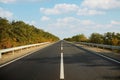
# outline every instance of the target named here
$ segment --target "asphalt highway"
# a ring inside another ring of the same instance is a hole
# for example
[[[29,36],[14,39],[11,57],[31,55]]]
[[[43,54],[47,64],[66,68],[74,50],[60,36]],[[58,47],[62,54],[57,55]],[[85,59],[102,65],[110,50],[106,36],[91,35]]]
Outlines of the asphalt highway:
[[[86,50],[80,47],[78,47],[72,44],[65,41],[60,41],[47,47],[37,51],[31,54],[10,64],[0,68],[0,80],[120,80],[120,64],[102,57]]]

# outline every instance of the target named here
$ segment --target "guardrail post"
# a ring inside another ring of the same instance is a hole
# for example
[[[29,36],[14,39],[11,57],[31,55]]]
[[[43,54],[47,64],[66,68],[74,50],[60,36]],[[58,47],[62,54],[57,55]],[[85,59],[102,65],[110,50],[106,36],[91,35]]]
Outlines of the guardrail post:
[[[2,57],[2,53],[0,53],[0,60]]]
[[[96,46],[98,48],[99,48],[97,44]]]
[[[90,45],[88,43],[86,46],[90,47]]]
[[[14,55],[14,49],[12,52],[12,55]]]
[[[95,47],[93,46],[95,45],[91,44],[92,47]]]
[[[30,47],[27,47],[27,49],[28,51]]]
[[[20,52],[22,52],[22,48],[21,47]]]
[[[114,48],[115,47],[111,46],[112,51],[114,52]]]
[[[103,48],[104,50],[104,45]]]

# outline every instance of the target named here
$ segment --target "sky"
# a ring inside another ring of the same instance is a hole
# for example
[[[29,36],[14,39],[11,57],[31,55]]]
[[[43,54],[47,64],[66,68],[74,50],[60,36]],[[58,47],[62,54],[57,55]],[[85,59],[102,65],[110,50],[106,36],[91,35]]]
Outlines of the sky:
[[[0,17],[6,18],[11,21],[13,20],[17,21],[21,20],[28,24],[36,26],[38,28],[51,33],[57,36],[61,39],[69,37],[71,37],[74,35],[80,34],[84,34],[88,37],[93,33],[100,33],[102,34],[108,32],[120,32],[120,0],[0,0]]]

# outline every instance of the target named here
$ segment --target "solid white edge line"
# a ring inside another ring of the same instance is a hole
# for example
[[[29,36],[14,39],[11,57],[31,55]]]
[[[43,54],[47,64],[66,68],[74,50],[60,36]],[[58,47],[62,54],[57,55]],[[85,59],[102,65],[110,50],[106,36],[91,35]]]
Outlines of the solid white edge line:
[[[120,64],[120,61],[113,59],[109,57],[105,56],[104,55],[93,52],[93,53],[97,55],[105,58],[112,61]],[[87,50],[91,52],[91,50],[88,50],[87,48]],[[77,45],[76,44],[76,46],[77,46]],[[78,47],[79,47],[79,46],[78,45]]]
[[[4,64],[0,66],[0,68],[1,68],[8,65],[9,64],[10,64],[18,60],[31,54],[37,51],[39,50],[37,50],[35,51],[34,51],[30,53],[24,55],[15,59]]]
[[[105,58],[112,61],[120,64],[120,61],[116,60],[106,56],[93,52],[93,53],[97,55]],[[91,50],[85,49],[87,50],[91,52]],[[80,47],[77,45],[76,45],[76,46]],[[75,45],[75,44],[74,43],[74,45]]]
[[[106,56],[100,54],[94,53],[96,54],[107,59],[108,59],[117,63],[120,63],[120,62],[116,60]]]
[[[63,53],[61,53],[61,60],[60,73],[60,79],[64,79],[64,68],[63,57]]]
[[[21,59],[31,54],[40,50],[44,48],[38,49],[34,51],[12,60],[4,64],[0,65],[0,68],[2,68],[2,67],[6,66],[18,60]],[[50,45],[53,45],[53,44],[48,45],[50,46]],[[44,47],[45,48],[49,46]],[[57,42],[56,42],[57,43]],[[55,43],[54,44],[55,44]]]

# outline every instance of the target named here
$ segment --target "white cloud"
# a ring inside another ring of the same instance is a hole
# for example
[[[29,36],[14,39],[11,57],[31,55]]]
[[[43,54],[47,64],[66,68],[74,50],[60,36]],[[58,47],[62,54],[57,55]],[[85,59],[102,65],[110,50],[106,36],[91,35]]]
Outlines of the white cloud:
[[[46,25],[45,29],[48,29],[46,30],[50,32],[54,32],[54,34],[56,34],[60,36],[62,38],[70,36],[68,37],[70,37],[76,34],[85,33],[88,31],[92,30],[92,26],[93,28],[95,24],[93,21],[89,20],[82,20],[78,18],[72,17],[66,17],[64,18],[59,18],[54,21],[50,24]]]
[[[15,2],[20,3],[26,3],[31,2],[29,3],[33,2],[31,3],[35,2],[33,3],[38,2],[46,2],[57,1],[55,0],[0,0],[0,3],[5,3],[6,4],[13,3],[17,3]]]
[[[0,17],[11,18],[13,17],[13,13],[4,9],[0,7]]]
[[[54,34],[56,34],[60,36],[61,38],[66,37],[73,36],[73,35],[82,33],[88,36],[89,35],[94,32],[102,33],[109,32],[109,31],[112,32],[119,32],[120,28],[120,26],[119,28],[120,22],[118,21],[114,21],[114,20],[109,22],[109,23],[104,24],[93,22],[95,21],[87,20],[82,20],[78,18],[72,17],[66,17],[64,18],[59,18],[54,21],[50,24],[46,25],[45,29],[47,29],[47,31],[54,32]]]
[[[86,26],[87,25],[93,25],[95,23],[90,20],[81,20],[77,18],[73,17],[64,17],[66,18],[57,19],[57,23],[67,25],[74,25],[74,26],[78,25],[82,25]]]
[[[52,8],[40,8],[40,11],[48,15],[51,14],[61,14],[71,12],[77,11],[77,10],[79,7],[77,5],[73,4],[69,4],[63,3],[65,4],[57,4]]]
[[[105,9],[118,8],[119,7],[120,9],[120,0],[84,0],[81,5],[84,7],[90,8],[94,8]]]
[[[65,23],[68,24],[66,23],[76,22],[80,22],[80,20],[76,18],[72,17],[64,17],[66,18],[61,18],[57,19],[57,22],[60,23]]]
[[[46,21],[50,20],[50,18],[46,16],[43,16],[41,19],[41,21]]]
[[[75,4],[68,4],[64,3],[62,4],[57,4],[52,8],[40,8],[40,11],[43,13],[47,15],[51,15],[52,13],[52,15],[61,14],[65,14],[65,13],[69,14],[73,13],[81,16],[82,15],[87,16],[85,15],[90,15],[88,16],[93,15],[102,15],[106,13],[103,11],[98,10],[94,9],[87,8],[86,6],[84,7],[79,6]]]
[[[53,14],[60,14],[60,12],[56,9],[52,9],[40,8],[40,11],[43,12],[43,13],[48,15]]]
[[[65,4],[59,4],[55,5],[55,7],[54,8],[59,10],[62,11],[68,12],[72,11],[76,11],[79,7],[77,5],[73,4],[69,4],[63,3]]]
[[[25,21],[25,23],[36,26],[36,21],[32,20],[34,21]]]
[[[16,0],[0,0],[1,3],[11,3],[16,2]]]
[[[111,21],[111,24],[114,25],[120,25],[120,21],[113,21],[115,20]]]
[[[102,11],[92,10],[91,10],[87,8],[82,8],[78,10],[77,15],[101,15],[106,13]]]
[[[21,0],[19,1],[23,1],[26,2],[24,1],[29,2],[46,2],[57,1],[55,0]]]
[[[81,20],[82,25],[83,25],[89,26],[90,24],[90,26],[95,24],[93,21],[89,20]]]

